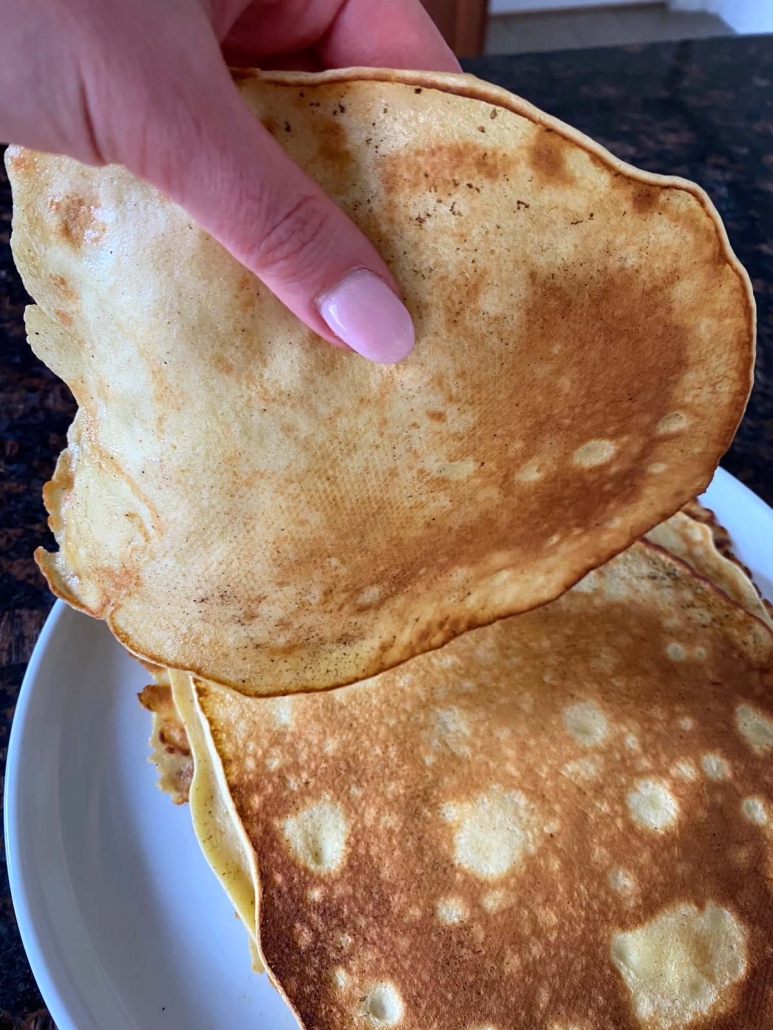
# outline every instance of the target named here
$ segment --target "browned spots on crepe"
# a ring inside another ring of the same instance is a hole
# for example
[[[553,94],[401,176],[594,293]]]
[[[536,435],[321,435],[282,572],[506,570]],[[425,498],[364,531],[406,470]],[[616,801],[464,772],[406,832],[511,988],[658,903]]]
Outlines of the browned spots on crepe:
[[[317,113],[314,122],[314,126],[317,131],[316,144],[316,151],[314,163],[320,162],[329,167],[326,174],[330,174],[330,169],[343,176],[343,184],[355,172],[354,155],[350,147],[347,134],[344,125],[340,119],[327,114]]]
[[[151,751],[150,759],[159,771],[159,788],[169,795],[176,805],[187,803],[193,772],[193,760],[186,731],[175,707],[167,675],[160,669],[157,675],[158,681],[145,687],[139,695],[139,700],[143,707],[152,714]]]
[[[60,324],[64,326],[71,326],[73,323],[73,318],[70,313],[62,309],[54,309],[53,315]]]
[[[570,187],[575,180],[566,163],[566,149],[565,142],[560,135],[549,129],[541,128],[535,134],[529,154],[529,160],[538,182],[559,183]]]
[[[645,214],[650,212],[658,206],[661,198],[662,192],[656,188],[643,186],[639,186],[632,191],[632,201],[634,210],[639,213]]]
[[[12,168],[20,174],[26,174],[33,171],[36,163],[36,152],[19,147],[15,147],[6,152],[6,165]]]
[[[79,248],[87,244],[97,244],[106,230],[105,222],[99,217],[99,209],[93,199],[75,196],[54,197],[49,200],[49,208],[56,221],[53,231],[59,234],[64,241],[74,248]]]
[[[230,359],[227,355],[221,354],[213,355],[213,365],[218,372],[224,375],[231,376],[237,373],[237,368],[233,360]]]
[[[61,275],[51,275],[50,278],[51,285],[54,291],[63,298],[69,301],[73,301],[77,299],[76,292],[66,279]]]
[[[397,197],[418,193],[437,192],[457,192],[463,197],[466,190],[479,189],[481,182],[495,182],[505,176],[512,163],[511,156],[492,146],[484,147],[476,142],[449,142],[426,147],[421,146],[407,154],[398,150],[385,156],[380,163],[379,171],[384,187],[385,194]]]

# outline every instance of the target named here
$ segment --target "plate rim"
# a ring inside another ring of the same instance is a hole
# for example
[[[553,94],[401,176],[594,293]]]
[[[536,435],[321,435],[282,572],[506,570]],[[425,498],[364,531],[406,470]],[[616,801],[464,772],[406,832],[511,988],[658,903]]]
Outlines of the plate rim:
[[[68,983],[62,984],[47,956],[40,925],[41,916],[35,912],[33,878],[24,869],[20,768],[26,753],[23,743],[33,701],[36,696],[36,682],[52,641],[63,630],[62,623],[79,614],[58,598],[52,606],[36,641],[22,680],[10,729],[5,769],[3,830],[5,839],[5,852],[13,911],[27,959],[43,1000],[59,1030],[99,1030],[78,992],[68,991]],[[773,522],[773,508],[733,475],[722,468],[718,468],[707,490],[716,483],[742,497],[745,503]],[[704,501],[706,492],[699,497]]]
[[[13,912],[28,962],[43,1000],[59,1030],[85,1030],[84,1023],[73,1018],[72,1009],[65,1000],[53,972],[45,958],[31,897],[30,885],[23,869],[21,840],[24,836],[20,828],[21,808],[19,801],[19,769],[24,753],[22,741],[34,693],[33,683],[46,654],[50,639],[60,630],[60,624],[69,616],[71,609],[63,600],[57,598],[48,614],[35,644],[23,677],[12,720],[6,758],[3,800],[3,826],[6,862]]]

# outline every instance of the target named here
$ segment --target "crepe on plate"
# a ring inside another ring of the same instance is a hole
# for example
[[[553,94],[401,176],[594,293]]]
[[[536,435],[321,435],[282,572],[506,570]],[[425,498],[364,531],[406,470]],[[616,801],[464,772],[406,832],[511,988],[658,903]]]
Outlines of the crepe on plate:
[[[568,1028],[761,1030],[773,1021],[773,905],[773,635],[765,625],[662,549],[642,541],[594,572],[552,605],[482,628],[368,681],[324,693],[256,699],[173,672],[170,680],[197,759],[190,808],[201,846],[249,925],[270,975],[308,1030],[338,1030],[343,1026],[422,1028]]]
[[[725,532],[722,527],[704,517],[698,519],[696,515],[713,514],[695,502],[688,510],[693,514],[681,510],[665,522],[653,528],[647,535],[647,539],[684,561],[688,566],[721,589],[733,600],[773,629],[773,618],[770,604],[760,594],[746,569],[735,556],[729,543],[724,544],[724,553],[718,545],[717,540],[723,541]]]
[[[36,352],[71,386],[80,408],[45,498],[60,551],[37,557],[54,591],[80,609],[103,618],[136,655],[256,694],[329,687],[378,673],[478,625],[546,603],[705,488],[740,419],[752,380],[755,313],[748,278],[732,253],[718,215],[697,185],[633,169],[587,138],[507,92],[467,76],[351,69],[321,74],[239,73],[245,102],[288,152],[365,231],[394,272],[417,328],[416,350],[398,366],[379,366],[322,343],[176,206],[117,166],[91,168],[65,158],[11,148],[6,159],[14,194],[13,255],[36,304],[26,313],[30,341]]]
[[[150,740],[151,760],[159,771],[158,786],[177,804],[187,803],[193,770],[193,760],[187,734],[173,701],[168,670],[157,668],[151,670],[155,681],[146,686],[139,696],[140,703],[152,714],[152,727]]]
[[[694,499],[682,510],[647,533],[647,539],[683,561],[694,571],[773,629],[770,603],[760,594],[749,573],[736,556],[727,530],[718,521],[714,513]],[[147,666],[154,679],[139,695],[140,702],[151,714],[150,760],[159,772],[158,786],[178,805],[186,803],[193,771],[193,759],[185,729],[173,701],[168,670],[160,667]]]
[[[265,971],[257,947],[253,888],[251,884],[249,849],[239,829],[238,819],[229,804],[227,787],[216,775],[217,762],[199,739],[199,758],[200,770],[194,809],[200,813],[198,820],[199,838],[205,842],[204,851],[232,901],[247,931],[253,968],[259,973]],[[739,568],[729,537],[712,512],[694,500],[684,509],[691,514],[679,513],[653,531],[649,538],[687,561],[690,567],[758,617],[769,617],[757,589]],[[152,713],[151,760],[159,770],[159,785],[177,805],[187,802],[193,770],[193,758],[186,730],[172,699],[168,669],[154,668],[154,682],[143,690],[139,700]],[[195,735],[202,732],[197,713],[190,705],[190,694],[185,683],[177,696]],[[712,527],[708,540],[704,533],[705,527]]]

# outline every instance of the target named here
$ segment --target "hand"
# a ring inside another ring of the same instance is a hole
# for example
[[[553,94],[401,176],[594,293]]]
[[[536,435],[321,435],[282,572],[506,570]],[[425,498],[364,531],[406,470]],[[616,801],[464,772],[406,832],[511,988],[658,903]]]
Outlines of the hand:
[[[61,153],[90,164],[120,163],[179,203],[312,329],[333,344],[345,344],[375,361],[396,362],[413,346],[413,327],[389,270],[360,231],[289,158],[242,102],[225,62],[271,67],[315,69],[361,65],[458,71],[459,65],[417,0],[19,0],[0,0],[0,138],[40,150]]]

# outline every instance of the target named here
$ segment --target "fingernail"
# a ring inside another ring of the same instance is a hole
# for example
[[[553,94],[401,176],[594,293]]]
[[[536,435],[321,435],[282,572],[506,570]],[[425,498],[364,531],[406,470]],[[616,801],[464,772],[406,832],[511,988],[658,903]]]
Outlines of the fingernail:
[[[373,361],[386,364],[396,363],[408,355],[414,346],[415,332],[410,314],[397,296],[379,276],[365,269],[359,269],[348,273],[334,288],[320,298],[318,305],[321,316],[333,333],[359,354]]]

